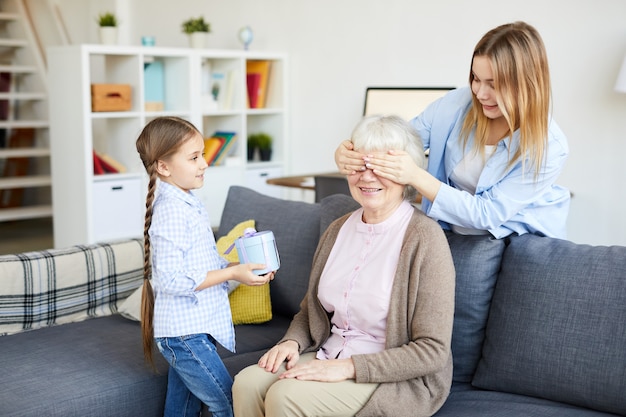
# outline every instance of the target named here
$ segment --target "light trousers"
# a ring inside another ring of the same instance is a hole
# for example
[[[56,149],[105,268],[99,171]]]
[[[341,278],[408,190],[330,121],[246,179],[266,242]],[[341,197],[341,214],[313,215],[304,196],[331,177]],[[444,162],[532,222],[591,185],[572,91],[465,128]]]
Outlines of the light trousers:
[[[235,417],[311,417],[325,416],[342,417],[352,416],[364,406],[378,385],[371,383],[357,383],[353,380],[333,382],[304,381],[293,379],[279,379],[278,376],[286,370],[284,363],[276,373],[268,372],[256,364],[244,369],[235,376],[233,388],[233,400]],[[305,363],[312,360],[317,360],[314,353],[307,353],[300,356],[299,363]]]

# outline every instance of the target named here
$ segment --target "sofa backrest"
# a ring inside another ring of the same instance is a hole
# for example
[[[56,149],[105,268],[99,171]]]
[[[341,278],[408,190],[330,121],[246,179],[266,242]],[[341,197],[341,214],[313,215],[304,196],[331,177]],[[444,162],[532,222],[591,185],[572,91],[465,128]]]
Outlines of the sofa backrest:
[[[461,235],[446,231],[447,237],[456,271],[455,302],[455,310],[452,339],[453,369],[453,381],[458,382],[471,382],[481,356],[490,306],[505,247],[505,240],[494,238],[490,235]]]
[[[0,256],[0,336],[38,328],[83,320],[92,317],[106,316],[117,312],[118,301],[127,297],[141,285],[143,276],[143,243],[139,238],[115,242],[82,246],[75,246],[67,248]]]
[[[274,234],[280,258],[281,265],[270,286],[272,309],[274,313],[290,317],[299,311],[299,305],[307,290],[312,260],[322,230],[333,220],[359,206],[352,198],[344,195],[331,195],[319,203],[311,203],[285,200],[261,194],[253,190],[239,186],[232,186],[229,190],[216,238],[224,236],[235,226],[242,221],[251,219],[255,220],[257,231],[271,230]]]
[[[568,241],[531,235],[512,237],[505,251],[490,310],[482,356],[472,383],[476,387],[544,398],[626,416],[626,247],[608,247],[577,244]]]

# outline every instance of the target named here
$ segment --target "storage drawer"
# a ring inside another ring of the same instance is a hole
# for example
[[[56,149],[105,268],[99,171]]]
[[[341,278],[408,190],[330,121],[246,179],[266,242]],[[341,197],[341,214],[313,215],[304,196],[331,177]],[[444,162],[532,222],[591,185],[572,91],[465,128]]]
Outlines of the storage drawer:
[[[93,184],[93,224],[94,240],[98,242],[128,238],[143,236],[145,210],[145,195],[142,191],[142,182],[140,178],[124,178],[98,181]]]
[[[267,168],[255,168],[246,170],[246,187],[266,195],[278,198],[283,198],[283,187],[267,184],[267,179],[283,176],[283,171],[282,167],[269,167]]]

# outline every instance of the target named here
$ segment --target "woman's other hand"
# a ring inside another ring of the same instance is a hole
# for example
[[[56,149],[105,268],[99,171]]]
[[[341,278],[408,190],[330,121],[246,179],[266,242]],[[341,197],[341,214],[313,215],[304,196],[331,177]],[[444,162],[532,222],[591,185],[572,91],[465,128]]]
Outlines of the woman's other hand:
[[[306,363],[295,366],[281,374],[279,378],[283,379],[288,378],[293,378],[301,380],[328,382],[337,382],[356,378],[353,360],[349,358],[347,359],[339,359],[323,360],[315,359]]]
[[[435,200],[441,186],[441,182],[416,164],[409,154],[403,151],[391,150],[385,153],[366,155],[364,159],[367,169],[372,169],[374,174],[400,184],[413,186],[420,194],[431,201]]]
[[[363,161],[364,155],[353,150],[353,146],[351,140],[344,140],[335,151],[335,162],[341,174],[348,175],[358,171],[363,171],[365,168],[364,159]]]
[[[287,360],[286,368],[290,369],[295,366],[299,359],[299,347],[297,342],[293,340],[288,340],[274,346],[259,359],[258,365],[269,372],[276,373],[284,361]]]
[[[366,155],[364,159],[365,165],[367,169],[372,169],[375,174],[379,176],[390,180],[396,183],[404,185],[414,182],[419,173],[420,168],[415,163],[409,154],[403,151],[397,151],[391,150],[386,153],[374,154]]]

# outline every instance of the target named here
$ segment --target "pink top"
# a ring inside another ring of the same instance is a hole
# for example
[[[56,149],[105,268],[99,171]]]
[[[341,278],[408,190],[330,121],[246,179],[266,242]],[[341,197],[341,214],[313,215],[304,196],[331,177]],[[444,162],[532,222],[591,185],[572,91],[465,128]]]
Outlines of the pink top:
[[[321,276],[318,291],[318,297],[325,310],[332,314],[331,323],[332,327],[330,336],[317,353],[318,359],[348,358],[355,354],[364,354],[382,351],[385,347],[386,323],[392,286],[405,232],[414,210],[410,203],[403,201],[396,211],[382,223],[374,224],[367,224],[362,221],[363,208],[356,210],[342,226]]]

